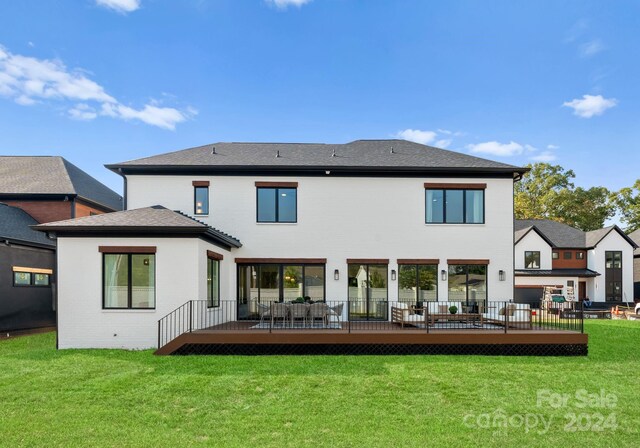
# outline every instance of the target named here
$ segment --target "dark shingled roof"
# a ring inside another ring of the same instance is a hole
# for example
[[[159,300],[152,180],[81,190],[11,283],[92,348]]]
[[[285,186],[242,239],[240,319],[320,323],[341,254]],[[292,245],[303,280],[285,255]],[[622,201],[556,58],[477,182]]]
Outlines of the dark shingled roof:
[[[526,269],[522,270],[515,270],[515,276],[547,276],[570,277],[593,277],[601,275],[601,274],[595,271],[588,269],[553,269],[549,270],[535,269]],[[543,288],[542,284],[540,287]]]
[[[0,156],[0,195],[73,195],[101,205],[113,210],[122,210],[123,206],[122,197],[65,159],[59,156]]]
[[[204,167],[212,169],[254,168],[299,169],[317,168],[322,169],[361,168],[427,170],[459,169],[511,173],[524,173],[527,169],[451,151],[402,140],[359,140],[344,144],[268,143],[231,143],[221,142],[106,166],[117,172],[119,167],[125,170],[135,168],[140,169],[158,167],[167,168]]]
[[[199,234],[206,235],[230,247],[242,247],[241,241],[223,232],[180,212],[169,210],[162,206],[155,206],[84,217],[36,225],[34,229],[44,232],[56,232],[60,234],[70,233],[79,234],[132,232],[133,231],[151,236],[164,233]]]
[[[628,235],[628,237],[636,243],[636,245],[640,246],[640,229],[638,229]],[[640,256],[640,248],[636,248],[634,251],[634,256]]]
[[[28,245],[33,244],[37,246],[43,246],[55,248],[55,242],[48,238],[43,233],[33,230],[30,226],[37,224],[37,221],[31,217],[28,213],[19,208],[0,203],[0,240],[8,240],[12,242],[21,243]]]
[[[516,220],[514,227],[515,231],[514,234],[516,243],[529,231],[535,228],[554,248],[563,248],[588,249],[594,247],[612,231],[616,231],[635,248],[637,247],[633,240],[622,231],[618,226],[614,225],[592,231],[586,232],[556,221],[541,219],[533,219],[529,220]]]

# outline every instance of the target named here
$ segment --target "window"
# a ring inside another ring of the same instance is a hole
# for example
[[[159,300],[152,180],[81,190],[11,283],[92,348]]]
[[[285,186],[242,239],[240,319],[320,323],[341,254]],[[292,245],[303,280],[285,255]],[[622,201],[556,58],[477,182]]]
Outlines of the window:
[[[568,260],[572,259],[572,252],[568,251],[565,251],[563,254],[563,258],[566,260]]]
[[[288,223],[293,223],[297,222],[297,188],[263,188],[257,188],[257,222]]]
[[[448,282],[449,293],[448,298],[449,301],[458,301],[470,306],[477,304],[479,305],[485,303],[487,296],[487,265],[449,265]]]
[[[559,252],[553,251],[552,254],[552,259],[557,260],[555,259],[559,259]]]
[[[103,309],[155,309],[155,253],[103,253]]]
[[[208,307],[216,307],[220,306],[220,260],[209,256],[207,260],[207,301]]]
[[[399,265],[398,282],[398,300],[401,302],[418,304],[418,302],[433,301],[437,301],[437,265],[408,265],[403,264]]]
[[[622,284],[622,251],[605,251],[605,293],[606,301],[623,301]]]
[[[50,277],[53,271],[48,269],[44,269],[23,267],[13,267],[13,286],[25,286],[48,287],[50,286]]]
[[[528,269],[540,269],[540,252],[538,251],[525,251],[525,268]]]
[[[426,223],[452,223],[483,224],[485,219],[484,214],[484,189],[456,189],[434,188],[427,187],[425,196],[426,204]]]
[[[576,255],[576,259],[581,260],[583,260],[585,256],[585,253],[583,252],[577,252]]]
[[[209,215],[209,189],[208,182],[204,185],[202,185],[206,182],[194,182],[194,215]]]
[[[386,320],[388,315],[388,264],[368,263],[375,260],[358,260],[359,262],[352,260],[348,265],[348,282],[349,320]]]

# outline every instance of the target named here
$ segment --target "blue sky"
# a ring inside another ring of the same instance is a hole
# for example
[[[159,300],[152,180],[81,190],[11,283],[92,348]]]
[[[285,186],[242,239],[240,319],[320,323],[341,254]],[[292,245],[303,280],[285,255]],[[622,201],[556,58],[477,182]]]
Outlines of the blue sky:
[[[518,165],[540,160],[554,162],[577,172],[576,185],[603,185],[614,190],[631,185],[639,177],[640,105],[640,2],[524,1],[242,0],[25,0],[0,3],[0,154],[34,155],[55,154],[63,156],[119,192],[122,188],[120,178],[104,169],[102,165],[218,141],[286,141],[342,143],[361,138],[405,138]]]

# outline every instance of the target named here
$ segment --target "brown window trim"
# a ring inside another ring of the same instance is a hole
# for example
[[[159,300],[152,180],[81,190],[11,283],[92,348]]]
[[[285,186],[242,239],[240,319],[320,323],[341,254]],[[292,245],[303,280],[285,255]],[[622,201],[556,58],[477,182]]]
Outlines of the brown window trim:
[[[346,260],[347,264],[389,264],[389,259],[348,259]]]
[[[424,188],[427,189],[469,189],[482,190],[486,189],[487,183],[424,183]]]
[[[297,188],[298,186],[298,182],[272,182],[260,181],[256,181],[255,184],[256,187],[279,188]]]
[[[398,259],[397,262],[398,265],[438,265],[440,261],[439,259]]]
[[[490,260],[488,259],[448,259],[447,262],[450,265],[488,265],[490,264]]]
[[[284,264],[288,263],[293,264],[326,264],[327,258],[235,258],[235,262],[238,264]]]
[[[125,253],[132,254],[154,254],[158,251],[156,246],[99,246],[99,252],[103,253],[112,254],[121,254]]]
[[[210,182],[208,181],[193,181],[192,184],[195,187],[208,187],[210,186]]]
[[[207,257],[211,259],[218,260],[223,260],[224,258],[224,256],[223,255],[213,251],[207,250]]]

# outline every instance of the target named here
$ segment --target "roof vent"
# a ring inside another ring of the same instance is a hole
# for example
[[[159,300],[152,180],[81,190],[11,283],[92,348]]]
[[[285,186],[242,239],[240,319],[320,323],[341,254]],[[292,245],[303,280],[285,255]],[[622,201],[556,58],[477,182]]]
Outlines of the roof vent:
[[[211,153],[213,155],[217,154],[216,153],[216,149],[215,146],[212,146]]]
[[[276,152],[276,156],[274,157],[279,158],[280,158],[280,153],[278,149]]]
[[[390,150],[390,154],[395,154],[393,146],[391,146]]]
[[[334,147],[331,157],[335,157],[337,156],[335,148]]]

